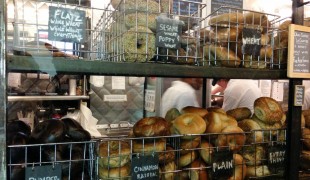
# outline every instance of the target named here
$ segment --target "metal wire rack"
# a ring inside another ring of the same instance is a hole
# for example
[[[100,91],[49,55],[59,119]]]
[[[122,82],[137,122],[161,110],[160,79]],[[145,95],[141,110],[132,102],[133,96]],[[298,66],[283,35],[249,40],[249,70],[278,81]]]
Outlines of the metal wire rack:
[[[54,57],[52,58],[62,57],[68,59],[86,59],[91,60],[98,53],[97,49],[92,49],[92,37],[94,37],[101,32],[97,32],[93,25],[98,23],[99,17],[107,10],[99,7],[92,7],[89,0],[81,0],[77,1],[69,0],[8,0],[7,35],[7,50],[8,54],[37,57]],[[103,42],[104,38],[99,40]]]
[[[104,179],[129,179],[136,174],[131,172],[134,159],[145,156],[153,156],[157,154],[159,178],[164,179],[178,179],[194,177],[199,179],[208,178],[215,179],[215,178],[248,179],[280,179],[284,177],[285,160],[281,159],[281,164],[275,162],[280,157],[285,157],[286,139],[286,129],[270,129],[268,130],[258,130],[242,133],[224,133],[177,135],[154,137],[131,137],[131,134],[127,137],[112,137],[100,138],[98,141],[97,151],[98,177]],[[226,174],[216,174],[213,172],[216,167],[216,162],[223,162],[227,160],[227,153],[231,159],[232,169]],[[228,143],[230,138],[236,139],[245,136],[252,141],[248,142],[237,147]],[[226,141],[225,145],[217,145],[218,138],[222,138]],[[257,137],[263,135],[263,139]],[[277,154],[282,151],[281,155]]]
[[[11,145],[7,147],[7,163],[8,179],[24,179],[26,174],[27,169],[35,170],[36,168],[51,165],[52,167],[59,166],[61,167],[61,173],[62,179],[86,179],[96,179],[95,169],[95,165],[96,159],[95,154],[95,150],[96,141],[88,141],[86,142],[71,142],[57,143],[22,145]],[[53,169],[44,169],[48,171]]]
[[[264,69],[268,68],[273,69],[279,69],[287,62],[283,62],[285,58],[281,57],[281,62],[276,61],[274,57],[275,55],[275,42],[274,40],[278,30],[275,23],[281,17],[276,15],[243,9],[226,6],[223,6],[212,12],[205,18],[206,22],[200,33],[201,41],[202,39],[203,48],[204,66],[240,67],[259,69]]]
[[[174,2],[170,0],[148,0],[144,1],[138,0],[131,0],[123,1],[111,2],[111,6],[115,9],[111,11],[105,11],[95,29],[103,33],[99,35],[106,41],[102,41],[94,35],[93,41],[94,49],[102,50],[102,55],[97,58],[115,62],[152,62],[179,64],[184,64],[197,65],[201,60],[201,56],[199,50],[199,40],[198,33],[203,11],[206,11],[206,5],[200,2],[181,0]],[[166,42],[169,41],[159,40],[159,28],[158,23],[162,18],[165,23],[169,22],[171,26],[177,27],[173,30],[170,29],[173,35],[169,36],[165,36],[165,38],[179,42],[170,44]],[[162,45],[164,43],[175,46],[171,48],[167,45]],[[159,46],[156,41],[160,42],[164,42]]]

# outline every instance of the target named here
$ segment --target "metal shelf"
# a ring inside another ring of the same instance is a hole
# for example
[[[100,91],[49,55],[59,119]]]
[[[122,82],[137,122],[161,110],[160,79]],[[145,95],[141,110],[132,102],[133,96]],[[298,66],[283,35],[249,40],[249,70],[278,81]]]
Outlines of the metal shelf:
[[[168,77],[195,77],[216,78],[247,79],[287,79],[287,74],[286,70],[255,69],[239,68],[213,67],[179,65],[155,63],[133,63],[100,61],[78,60],[71,60],[64,58],[42,57],[12,56],[8,56],[7,66],[8,72],[39,72],[53,74],[73,74],[96,75],[130,76],[145,76]]]
[[[9,102],[18,101],[42,101],[59,100],[88,100],[89,98],[89,96],[71,96],[67,95],[69,96],[8,96],[8,100]]]

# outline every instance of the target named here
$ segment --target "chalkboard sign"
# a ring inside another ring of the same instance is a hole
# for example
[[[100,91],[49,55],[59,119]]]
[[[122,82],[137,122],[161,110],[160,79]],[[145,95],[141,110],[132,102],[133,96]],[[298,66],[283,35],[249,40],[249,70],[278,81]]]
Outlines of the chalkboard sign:
[[[132,158],[131,169],[131,179],[134,180],[158,180],[159,178],[159,164],[158,166],[159,160],[158,155],[156,152],[154,155],[146,156],[140,156],[134,157]]]
[[[304,98],[305,86],[299,85],[295,85],[294,102],[294,106],[302,106],[304,102]]]
[[[182,21],[177,20],[168,18],[169,17],[162,16],[158,16],[156,19],[156,27],[157,25],[156,32],[156,39],[155,43],[157,47],[160,47],[172,49],[176,49],[180,48],[180,38],[182,27],[184,24],[184,22]]]
[[[50,180],[61,180],[62,178],[61,169],[61,165],[57,164],[53,165],[48,165],[42,166],[28,167],[26,168],[25,179],[26,180],[37,180],[41,179]]]
[[[268,148],[268,166],[271,171],[275,173],[280,170],[284,169],[284,168],[286,164],[286,146],[283,144],[276,144],[278,145],[274,145]]]
[[[233,174],[234,165],[233,156],[233,152],[231,151],[219,151],[212,153],[212,177],[216,177],[216,179],[226,179],[232,176]]]
[[[85,11],[73,9],[63,8],[59,7],[49,6],[49,11],[48,32],[48,40],[54,41],[71,42],[81,43],[85,41],[85,30],[86,28]]]
[[[199,8],[199,3],[203,2],[201,1],[203,0],[186,0],[188,1],[180,0],[174,0],[173,3],[173,14],[182,15],[192,15],[198,12]]]
[[[255,57],[259,56],[261,47],[261,32],[258,30],[257,29],[243,28],[242,35],[242,53],[245,54],[251,55]]]
[[[218,10],[217,11],[217,12],[222,13],[227,13],[232,9],[226,8],[224,8],[218,9],[223,6],[227,6],[231,7],[238,8],[242,9],[243,7],[243,0],[229,0],[231,1],[223,0],[211,0],[211,12]]]
[[[288,51],[288,66],[287,73],[288,77],[295,78],[309,78],[310,76],[310,50],[309,52],[310,46],[310,27],[303,26],[291,24],[289,27]]]

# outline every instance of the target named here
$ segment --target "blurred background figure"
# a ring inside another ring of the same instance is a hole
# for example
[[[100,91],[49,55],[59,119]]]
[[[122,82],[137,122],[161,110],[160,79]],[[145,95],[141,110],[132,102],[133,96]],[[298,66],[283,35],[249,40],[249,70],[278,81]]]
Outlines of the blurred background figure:
[[[161,106],[160,113],[161,117],[165,117],[167,111],[172,108],[176,108],[180,111],[183,107],[190,106],[198,107],[200,106],[198,102],[196,91],[200,89],[204,80],[201,78],[182,78],[179,80],[174,81],[171,83],[171,87],[168,88],[164,93],[161,100]]]
[[[213,86],[217,85],[222,87],[218,89],[223,92],[223,103],[222,108],[226,111],[232,109],[234,109],[240,107],[247,107],[251,110],[252,114],[254,111],[253,107],[254,105],[254,101],[258,98],[262,96],[261,90],[260,90],[258,86],[257,81],[253,80],[230,79],[213,79],[212,84]]]

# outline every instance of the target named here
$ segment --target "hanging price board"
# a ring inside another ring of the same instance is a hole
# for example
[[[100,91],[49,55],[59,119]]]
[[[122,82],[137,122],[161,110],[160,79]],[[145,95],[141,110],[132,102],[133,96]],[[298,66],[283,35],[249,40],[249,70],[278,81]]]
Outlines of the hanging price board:
[[[310,46],[310,27],[303,26],[291,24],[289,27],[288,49],[288,61],[287,76],[291,78],[309,78],[310,76],[310,50],[309,52]]]

